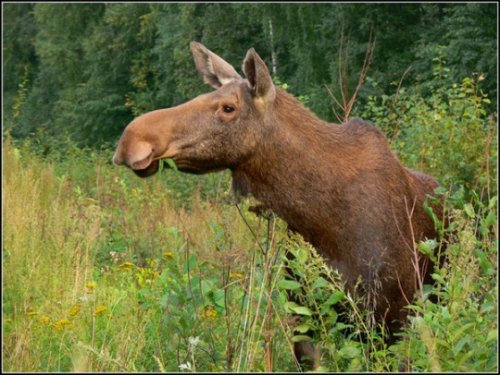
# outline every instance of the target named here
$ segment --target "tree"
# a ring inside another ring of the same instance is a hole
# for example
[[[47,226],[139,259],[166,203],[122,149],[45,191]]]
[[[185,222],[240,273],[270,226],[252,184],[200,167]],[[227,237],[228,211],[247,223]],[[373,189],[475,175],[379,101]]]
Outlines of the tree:
[[[278,82],[287,83],[289,92],[301,97],[302,101],[321,117],[336,122],[332,108],[333,102],[325,86],[329,87],[337,97],[341,96],[340,87],[351,94],[357,87],[371,34],[375,40],[375,48],[365,84],[357,97],[357,106],[363,106],[371,95],[391,95],[399,84],[428,97],[433,92],[435,58],[441,59],[448,80],[457,82],[473,73],[484,73],[483,88],[492,98],[496,97],[496,6],[492,3],[414,3],[410,4],[304,3],[35,3],[4,4],[4,95],[8,124],[14,136],[24,137],[43,127],[53,136],[66,132],[81,144],[98,145],[104,142],[114,142],[131,119],[146,111],[179,104],[209,89],[198,77],[189,49],[190,40],[200,41],[238,68],[247,50],[253,46],[267,63]],[[347,67],[349,71],[339,83],[339,70]],[[346,60],[339,59],[339,50]]]

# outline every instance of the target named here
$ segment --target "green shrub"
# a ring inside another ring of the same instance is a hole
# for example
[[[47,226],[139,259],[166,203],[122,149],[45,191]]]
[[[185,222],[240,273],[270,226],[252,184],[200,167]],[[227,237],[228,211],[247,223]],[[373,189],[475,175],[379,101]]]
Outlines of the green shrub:
[[[445,187],[464,185],[466,190],[488,188],[490,195],[496,192],[497,150],[496,123],[496,113],[490,114],[486,111],[490,101],[479,89],[480,77],[474,78],[466,78],[459,84],[435,87],[431,96],[422,98],[418,91],[402,89],[391,96],[370,97],[366,106],[360,110],[359,115],[373,122],[386,133],[393,149],[405,166],[411,167],[434,176]]]

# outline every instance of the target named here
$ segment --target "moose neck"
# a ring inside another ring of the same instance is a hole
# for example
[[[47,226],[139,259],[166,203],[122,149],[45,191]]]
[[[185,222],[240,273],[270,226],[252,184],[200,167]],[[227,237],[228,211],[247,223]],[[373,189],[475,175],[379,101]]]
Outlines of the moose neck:
[[[343,178],[340,174],[345,173],[350,169],[339,166],[349,161],[348,153],[349,143],[343,140],[343,131],[341,126],[324,122],[303,106],[294,98],[281,90],[278,90],[273,112],[266,121],[267,133],[255,154],[248,162],[233,171],[233,182],[236,192],[245,195],[250,193],[285,220],[292,229],[301,228],[300,233],[315,245],[321,247],[317,232],[323,231],[323,223],[330,222],[332,215],[336,216],[335,208],[341,205],[335,198],[341,195]]]

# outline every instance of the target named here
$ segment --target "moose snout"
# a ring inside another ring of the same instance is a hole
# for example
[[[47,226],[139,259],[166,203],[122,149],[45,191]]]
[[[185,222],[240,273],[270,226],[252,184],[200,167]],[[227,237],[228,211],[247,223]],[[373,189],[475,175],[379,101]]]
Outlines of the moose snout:
[[[123,164],[124,162],[122,157],[115,151],[115,152],[111,160],[113,164],[118,166]]]
[[[153,160],[153,149],[152,145],[148,142],[120,142],[112,158],[113,164],[118,165],[125,165],[135,170],[139,170],[147,168]]]

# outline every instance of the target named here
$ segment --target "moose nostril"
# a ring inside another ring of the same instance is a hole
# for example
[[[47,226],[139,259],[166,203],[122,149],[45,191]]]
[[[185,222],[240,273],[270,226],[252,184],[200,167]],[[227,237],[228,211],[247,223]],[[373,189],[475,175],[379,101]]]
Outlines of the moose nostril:
[[[116,153],[115,156],[114,154],[111,160],[114,165],[119,165],[123,164],[123,160],[121,158],[120,159]]]
[[[149,166],[151,162],[153,157],[153,153],[150,153],[148,156],[142,159],[133,162],[129,165],[133,168],[131,169],[144,169],[148,167]]]

